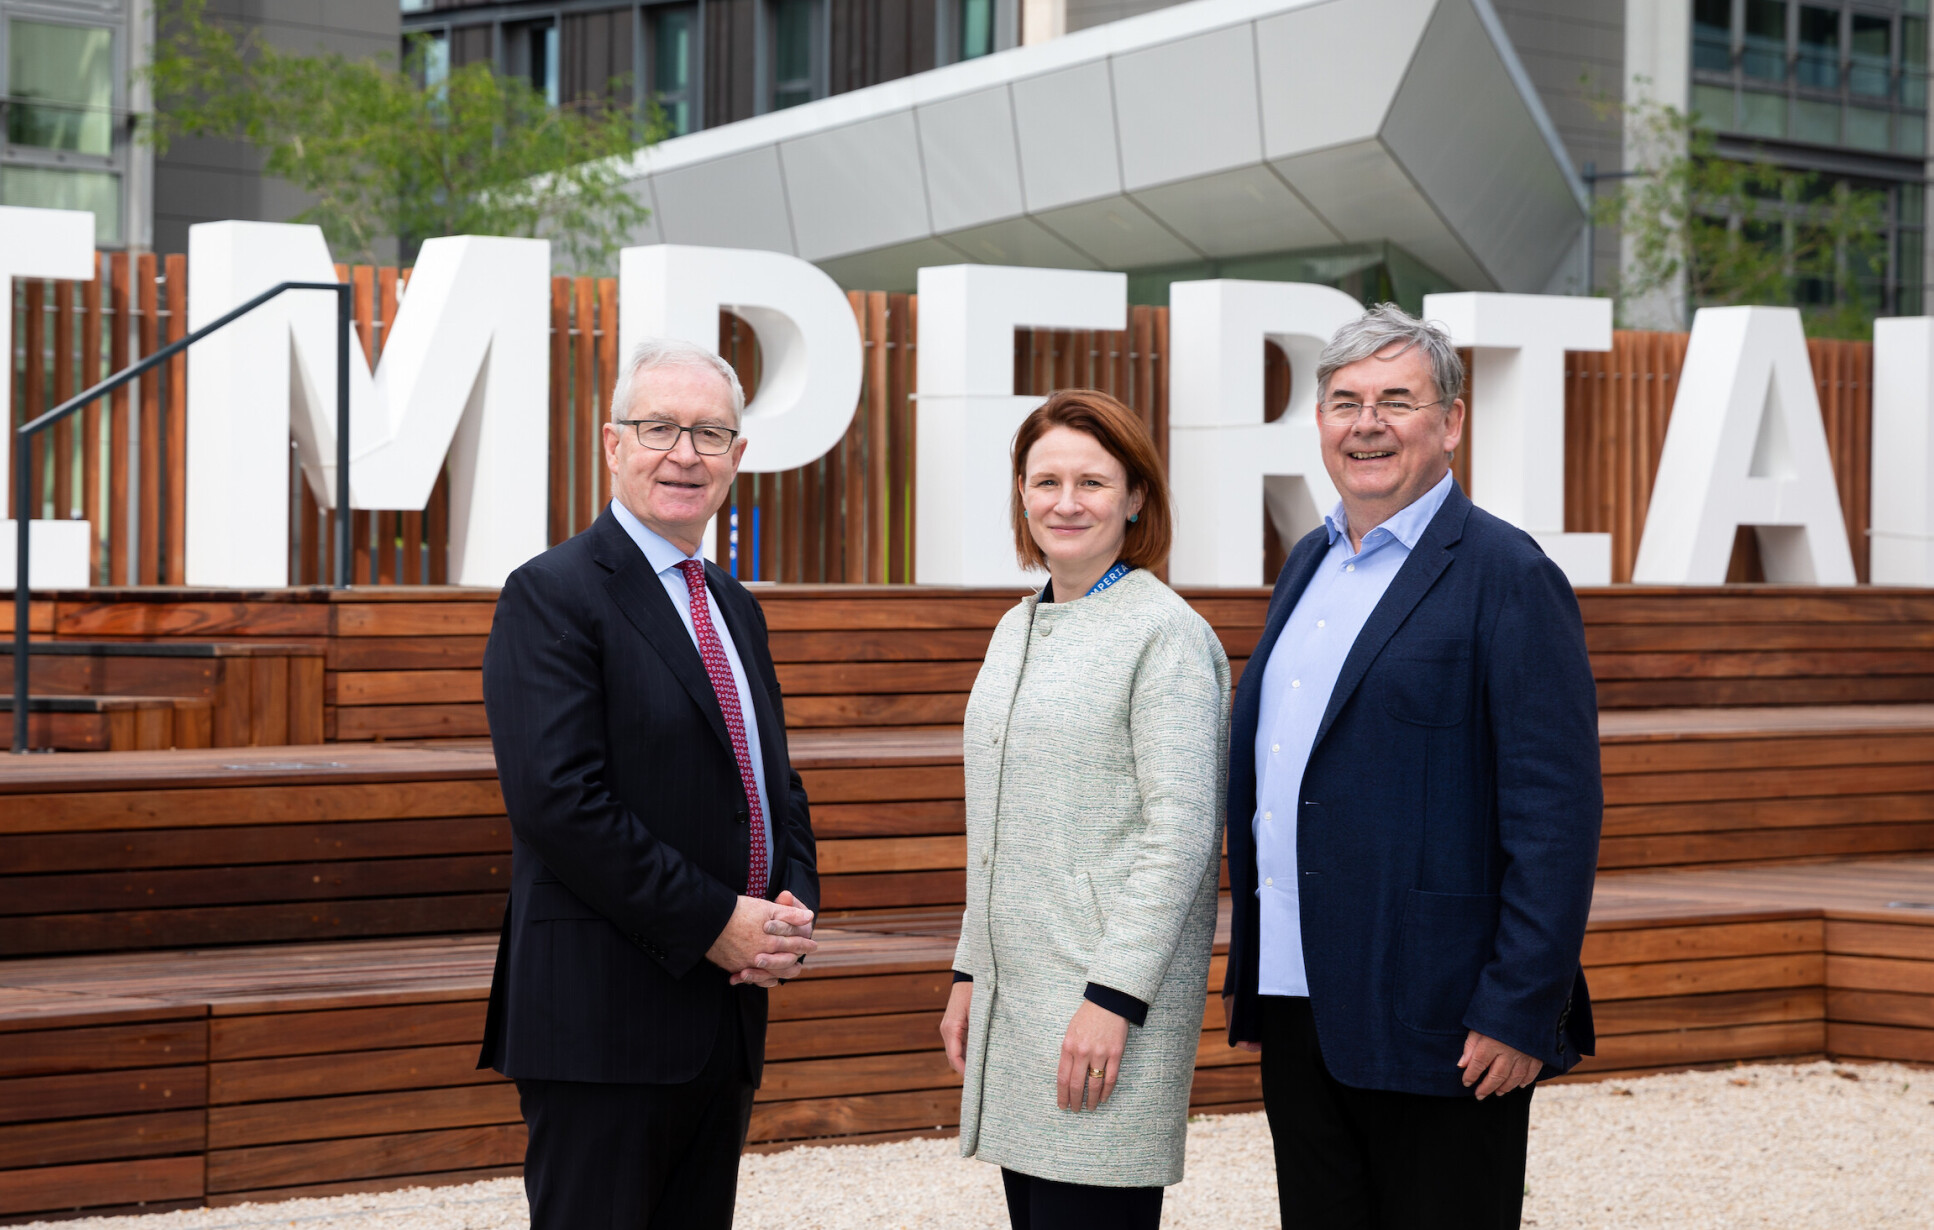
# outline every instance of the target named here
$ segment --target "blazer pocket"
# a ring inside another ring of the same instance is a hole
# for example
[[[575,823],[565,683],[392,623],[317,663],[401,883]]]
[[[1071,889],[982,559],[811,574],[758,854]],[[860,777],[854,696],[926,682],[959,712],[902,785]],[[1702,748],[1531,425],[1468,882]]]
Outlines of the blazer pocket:
[[[1468,640],[1445,638],[1420,638],[1393,645],[1379,664],[1385,709],[1393,717],[1406,723],[1429,726],[1453,726],[1465,720],[1471,704],[1471,648]]]
[[[1395,967],[1397,982],[1395,990],[1396,1018],[1408,1028],[1427,1034],[1462,1034],[1468,1031],[1462,1021],[1484,968],[1491,958],[1500,904],[1496,894],[1464,895],[1411,890],[1407,898]]]
[[[1101,942],[1103,931],[1103,917],[1092,880],[1086,871],[1078,870],[1069,875],[1071,907],[1081,925],[1080,935],[1084,948],[1092,950]]]
[[[603,920],[604,916],[570,892],[559,880],[538,880],[531,885],[524,916],[527,921],[586,920]]]

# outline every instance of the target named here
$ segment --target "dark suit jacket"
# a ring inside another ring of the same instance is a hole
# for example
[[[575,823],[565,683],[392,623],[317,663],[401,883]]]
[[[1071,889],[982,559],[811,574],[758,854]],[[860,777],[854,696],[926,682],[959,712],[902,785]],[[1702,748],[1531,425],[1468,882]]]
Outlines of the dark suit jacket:
[[[1300,792],[1297,845],[1304,956],[1321,1051],[1331,1073],[1348,1086],[1467,1097],[1456,1063],[1470,1029],[1540,1058],[1551,1075],[1573,1067],[1595,1045],[1580,955],[1594,878],[1602,805],[1595,691],[1577,602],[1565,577],[1528,535],[1475,507],[1454,487],[1371,615],[1348,655],[1318,730]],[[1329,547],[1321,528],[1296,544],[1274,588],[1266,629],[1235,693],[1227,840],[1234,917],[1227,978],[1231,1041],[1259,1041],[1255,743],[1264,668],[1283,626]]]
[[[696,647],[644,554],[606,509],[589,530],[523,565],[505,582],[482,666],[485,701],[513,841],[512,886],[495,972],[480,1064],[516,1078],[593,1082],[676,1083],[694,1078],[711,1052],[723,1010],[740,1012],[754,1082],[762,1067],[767,990],[728,986],[728,973],[704,959],[747,884],[751,815],[717,699]],[[708,563],[708,587],[742,659],[758,725],[774,842],[768,895],[787,889],[817,910],[818,884],[806,794],[789,763],[780,695],[760,606],[742,586]]]

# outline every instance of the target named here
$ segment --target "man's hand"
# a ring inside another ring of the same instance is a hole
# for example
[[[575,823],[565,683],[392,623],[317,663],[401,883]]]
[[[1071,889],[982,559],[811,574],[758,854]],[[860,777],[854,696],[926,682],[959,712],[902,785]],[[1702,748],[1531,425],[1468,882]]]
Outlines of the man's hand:
[[[1542,1061],[1472,1030],[1468,1036],[1458,1066],[1464,1069],[1463,1083],[1468,1089],[1476,1084],[1476,1098],[1480,1101],[1493,1094],[1505,1094],[1533,1083],[1542,1069]]]
[[[1129,1025],[1125,1018],[1084,999],[1073,1016],[1064,1036],[1057,1081],[1057,1105],[1064,1110],[1098,1109],[1109,1097],[1116,1084]]]
[[[948,1002],[939,1029],[949,1064],[957,1074],[964,1075],[965,1059],[973,985],[972,981],[958,981],[953,984]]]
[[[750,981],[769,986],[775,983],[762,980],[769,976],[775,980],[788,968],[796,975],[798,960],[817,949],[810,935],[814,915],[786,891],[776,903],[740,895],[730,920],[705,954],[708,961],[732,973],[733,984]]]

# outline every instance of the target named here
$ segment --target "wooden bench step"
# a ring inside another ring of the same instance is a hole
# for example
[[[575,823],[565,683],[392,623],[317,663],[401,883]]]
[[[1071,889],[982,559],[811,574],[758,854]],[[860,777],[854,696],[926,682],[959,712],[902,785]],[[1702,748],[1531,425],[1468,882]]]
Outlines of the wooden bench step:
[[[142,695],[203,701],[208,711],[208,736],[175,741],[181,747],[232,747],[302,744],[322,742],[325,651],[321,645],[244,641],[169,641],[157,642],[72,640],[32,642],[30,683],[36,694],[76,696]],[[0,691],[13,684],[12,654],[0,652]]]
[[[87,695],[34,695],[29,698],[28,740],[31,751],[112,752],[208,748],[212,731],[211,703],[204,697],[92,694]],[[12,718],[13,702],[11,695],[0,696],[0,713]]]

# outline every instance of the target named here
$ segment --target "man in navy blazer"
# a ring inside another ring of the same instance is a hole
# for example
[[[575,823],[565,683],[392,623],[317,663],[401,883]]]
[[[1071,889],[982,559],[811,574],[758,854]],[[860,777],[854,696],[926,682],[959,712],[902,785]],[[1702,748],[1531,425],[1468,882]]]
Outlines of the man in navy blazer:
[[[1225,994],[1230,1044],[1259,1051],[1285,1227],[1517,1228],[1521,1213],[1530,1102],[1536,1078],[1570,1069],[1595,1043],[1580,954],[1591,896],[1602,807],[1595,692],[1577,603],[1565,577],[1527,534],[1473,506],[1449,474],[1464,424],[1461,363],[1447,335],[1385,303],[1338,331],[1316,367],[1323,459],[1341,497],[1336,511],[1294,547],[1274,589],[1266,628],[1236,690],[1228,814],[1233,923]]]

